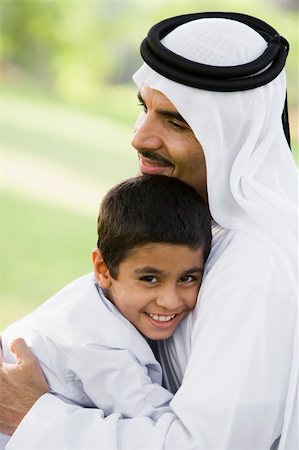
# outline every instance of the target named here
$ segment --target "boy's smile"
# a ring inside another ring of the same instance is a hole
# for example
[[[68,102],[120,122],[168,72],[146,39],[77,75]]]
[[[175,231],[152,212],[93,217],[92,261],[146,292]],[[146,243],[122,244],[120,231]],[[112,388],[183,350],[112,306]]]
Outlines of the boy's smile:
[[[151,243],[131,250],[125,260],[120,263],[117,279],[112,278],[108,273],[104,282],[100,273],[97,277],[100,285],[105,291],[107,296],[127,319],[146,337],[152,339],[166,339],[171,336],[182,319],[194,308],[202,278],[204,261],[202,248],[192,249],[184,245],[161,243]]]

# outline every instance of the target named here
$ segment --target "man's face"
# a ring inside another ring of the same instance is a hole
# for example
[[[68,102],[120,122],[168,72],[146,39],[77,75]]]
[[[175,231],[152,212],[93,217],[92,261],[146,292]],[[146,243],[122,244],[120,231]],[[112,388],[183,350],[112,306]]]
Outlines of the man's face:
[[[146,337],[156,340],[169,338],[183,318],[194,308],[202,278],[204,259],[202,248],[192,249],[183,245],[160,243],[151,243],[131,250],[126,258],[120,264],[117,279],[112,278],[101,261],[100,251],[96,251],[95,266],[96,278],[108,297],[128,320]],[[99,257],[100,264],[96,263]]]
[[[141,174],[158,174],[176,177],[195,188],[204,199],[207,200],[206,177],[206,168],[204,154],[201,146],[190,127],[180,115],[174,106],[165,95],[158,91],[144,86],[140,91],[138,96],[143,107],[143,110],[138,119],[135,126],[135,133],[132,142],[132,146],[138,151],[139,159],[139,166]]]

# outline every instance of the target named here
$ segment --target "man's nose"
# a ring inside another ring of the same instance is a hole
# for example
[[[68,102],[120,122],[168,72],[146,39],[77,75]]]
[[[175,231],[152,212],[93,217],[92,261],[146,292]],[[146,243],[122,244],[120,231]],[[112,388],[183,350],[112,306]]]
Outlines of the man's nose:
[[[134,135],[131,144],[136,150],[153,150],[161,148],[162,144],[162,140],[161,139],[157,128],[157,124],[152,120],[148,114],[142,113],[138,118],[135,124],[134,131]]]
[[[161,307],[162,307],[172,312],[176,310],[182,303],[182,299],[180,295],[179,290],[175,287],[169,287],[160,291],[160,292],[156,300],[156,304]]]

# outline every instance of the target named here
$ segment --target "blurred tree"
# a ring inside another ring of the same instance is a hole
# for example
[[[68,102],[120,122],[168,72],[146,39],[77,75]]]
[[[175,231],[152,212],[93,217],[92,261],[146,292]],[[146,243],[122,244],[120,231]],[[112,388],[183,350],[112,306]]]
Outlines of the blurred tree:
[[[167,0],[144,2],[125,0],[67,0],[63,1],[39,0],[0,0],[0,50],[2,55],[0,63],[2,78],[6,75],[10,82],[13,74],[23,74],[35,82],[65,97],[80,99],[93,99],[99,92],[101,86],[131,82],[131,75],[141,62],[138,50],[141,41],[152,24],[166,17],[193,11],[220,10],[236,10],[235,0],[212,0],[208,2],[204,0],[186,0],[182,2],[175,2]],[[297,66],[298,44],[298,12],[289,9],[282,15],[279,6],[287,7],[293,4],[293,0],[265,0],[258,2],[245,2],[238,4],[238,11],[254,15],[266,20],[279,30],[291,42],[291,51],[287,63],[290,97],[291,102],[298,97],[297,91],[298,71]]]
[[[61,4],[58,2],[50,2],[45,9],[44,2],[24,1],[3,1],[0,5],[1,50],[2,56],[1,66],[3,70],[10,66],[14,66],[22,70],[31,74],[40,82],[48,85],[52,77],[50,66],[51,57],[59,51],[59,43],[55,31],[55,24],[59,21]]]
[[[11,69],[15,69],[29,75],[40,84],[63,93],[76,96],[92,94],[95,87],[102,83],[111,81],[116,82],[128,81],[128,74],[124,68],[129,59],[131,68],[134,61],[137,68],[138,55],[132,34],[125,29],[128,22],[127,17],[132,13],[130,8],[124,9],[122,5],[129,6],[127,3],[103,1],[98,2],[70,1],[38,1],[7,0],[0,3],[0,34],[1,64],[2,76],[7,70],[11,74]],[[118,74],[116,68],[120,68]]]

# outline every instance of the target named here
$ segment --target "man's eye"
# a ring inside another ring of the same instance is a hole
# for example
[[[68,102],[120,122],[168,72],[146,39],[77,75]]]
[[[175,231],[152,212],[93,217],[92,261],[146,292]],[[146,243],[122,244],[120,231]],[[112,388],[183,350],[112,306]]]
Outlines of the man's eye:
[[[184,125],[183,127],[180,123],[170,120],[172,121],[169,121],[170,125],[175,128],[178,129],[184,129]]]
[[[138,106],[142,107],[143,111],[146,112],[147,112],[147,108],[145,104],[142,102],[140,102],[139,101]]]
[[[155,276],[147,275],[149,276],[144,276],[141,278],[140,279],[141,281],[149,283],[154,283],[158,281],[156,277]]]

